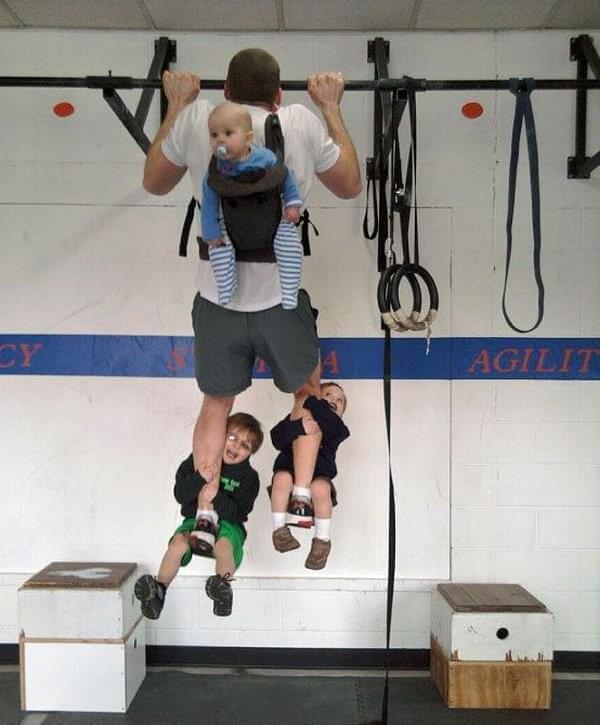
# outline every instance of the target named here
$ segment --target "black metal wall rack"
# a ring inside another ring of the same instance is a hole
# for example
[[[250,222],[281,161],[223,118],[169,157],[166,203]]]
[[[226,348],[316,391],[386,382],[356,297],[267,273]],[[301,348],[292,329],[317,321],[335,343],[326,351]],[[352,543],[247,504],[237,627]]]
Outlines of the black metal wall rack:
[[[589,158],[586,153],[587,117],[587,88],[578,88],[576,94],[575,145],[575,155],[568,158],[568,178],[586,179],[590,177],[591,172],[600,165],[600,150]],[[577,79],[583,81],[587,79],[588,65],[597,79],[600,79],[600,59],[594,47],[593,42],[590,36],[584,34],[571,39],[570,46],[570,58],[577,63]]]
[[[146,79],[111,75],[78,77],[48,77],[0,76],[0,87],[52,87],[101,89],[105,100],[142,150],[147,153],[150,142],[143,129],[155,90],[162,89],[161,76],[176,59],[176,41],[162,35],[154,43],[154,56]],[[535,79],[535,90],[573,90],[577,92],[576,103],[575,154],[568,158],[568,178],[589,178],[591,173],[600,163],[600,151],[591,156],[586,156],[587,91],[600,89],[600,59],[589,35],[580,35],[570,40],[570,58],[577,63],[577,79]],[[395,91],[411,88],[417,91],[509,90],[509,80],[431,80],[405,77],[396,79],[380,78],[373,80],[349,80],[345,82],[345,91],[371,91],[379,94],[387,129],[383,139],[383,149],[389,148],[392,132],[391,95]],[[135,113],[130,112],[117,90],[143,89]],[[377,38],[368,42],[368,61],[377,63],[375,47],[380,41],[389,55],[389,41]],[[282,81],[282,89],[289,91],[306,91],[306,81]],[[202,79],[202,89],[217,90],[224,88],[224,80]],[[161,91],[161,120],[166,112],[166,100]],[[586,71],[589,66],[596,78],[589,79]]]

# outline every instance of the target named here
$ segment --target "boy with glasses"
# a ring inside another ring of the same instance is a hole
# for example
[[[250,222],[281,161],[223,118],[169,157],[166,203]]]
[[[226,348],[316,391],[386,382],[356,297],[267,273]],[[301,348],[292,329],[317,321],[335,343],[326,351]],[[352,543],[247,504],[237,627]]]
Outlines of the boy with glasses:
[[[143,575],[135,583],[135,595],[142,605],[142,614],[149,619],[158,619],[163,608],[167,589],[181,567],[189,563],[193,554],[215,558],[215,575],[208,578],[205,589],[208,597],[213,600],[213,613],[218,616],[231,615],[233,594],[230,583],[235,571],[241,564],[246,533],[244,525],[252,509],[260,487],[258,473],[250,466],[249,457],[261,447],[263,435],[260,423],[248,413],[236,413],[228,417],[226,439],[218,491],[214,496],[204,480],[194,468],[192,454],[182,462],[177,471],[174,492],[176,500],[181,504],[182,524],[176,529],[161,563],[157,576]]]

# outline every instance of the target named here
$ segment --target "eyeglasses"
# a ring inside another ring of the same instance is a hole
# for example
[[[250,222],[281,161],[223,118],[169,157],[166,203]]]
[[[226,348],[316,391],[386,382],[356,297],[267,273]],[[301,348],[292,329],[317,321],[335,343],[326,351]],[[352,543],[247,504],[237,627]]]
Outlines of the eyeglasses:
[[[232,432],[227,434],[226,439],[237,444],[244,452],[248,453],[252,453],[252,447],[250,443],[240,437],[238,433]]]

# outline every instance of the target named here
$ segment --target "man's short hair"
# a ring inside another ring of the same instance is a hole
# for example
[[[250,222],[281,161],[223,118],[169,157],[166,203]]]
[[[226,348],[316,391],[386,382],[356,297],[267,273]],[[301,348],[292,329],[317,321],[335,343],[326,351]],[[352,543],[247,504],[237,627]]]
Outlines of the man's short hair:
[[[252,449],[253,454],[261,447],[263,440],[263,434],[260,422],[253,416],[247,413],[239,412],[229,416],[227,420],[227,430],[239,430],[247,433],[251,439],[253,444]]]
[[[240,103],[245,102],[272,104],[280,86],[280,68],[276,59],[270,53],[258,48],[249,48],[238,52],[232,58],[229,64],[226,81],[229,92],[230,100]]]

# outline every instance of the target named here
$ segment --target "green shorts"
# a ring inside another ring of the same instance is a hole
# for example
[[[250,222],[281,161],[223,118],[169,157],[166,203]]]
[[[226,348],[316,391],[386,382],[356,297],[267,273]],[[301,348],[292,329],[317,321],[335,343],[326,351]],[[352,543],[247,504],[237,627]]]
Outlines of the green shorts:
[[[234,311],[207,301],[198,292],[193,303],[192,318],[194,331],[195,373],[199,388],[203,393],[214,396],[235,396],[251,385],[253,367],[257,357],[263,359],[272,372],[275,385],[283,392],[293,393],[305,383],[319,362],[319,344],[315,321],[316,312],[312,308],[309,295],[305,290],[299,290],[298,305],[295,309],[283,309],[281,305],[257,312],[244,312]]]
[[[223,520],[219,522],[216,539],[224,538],[228,540],[232,547],[234,562],[237,570],[243,559],[243,546],[245,538],[242,526],[238,524]],[[186,518],[175,530],[169,542],[170,543],[174,536],[179,533],[188,534],[194,529],[196,522],[196,518]],[[181,559],[180,566],[187,566],[190,562],[193,556],[189,545]]]

